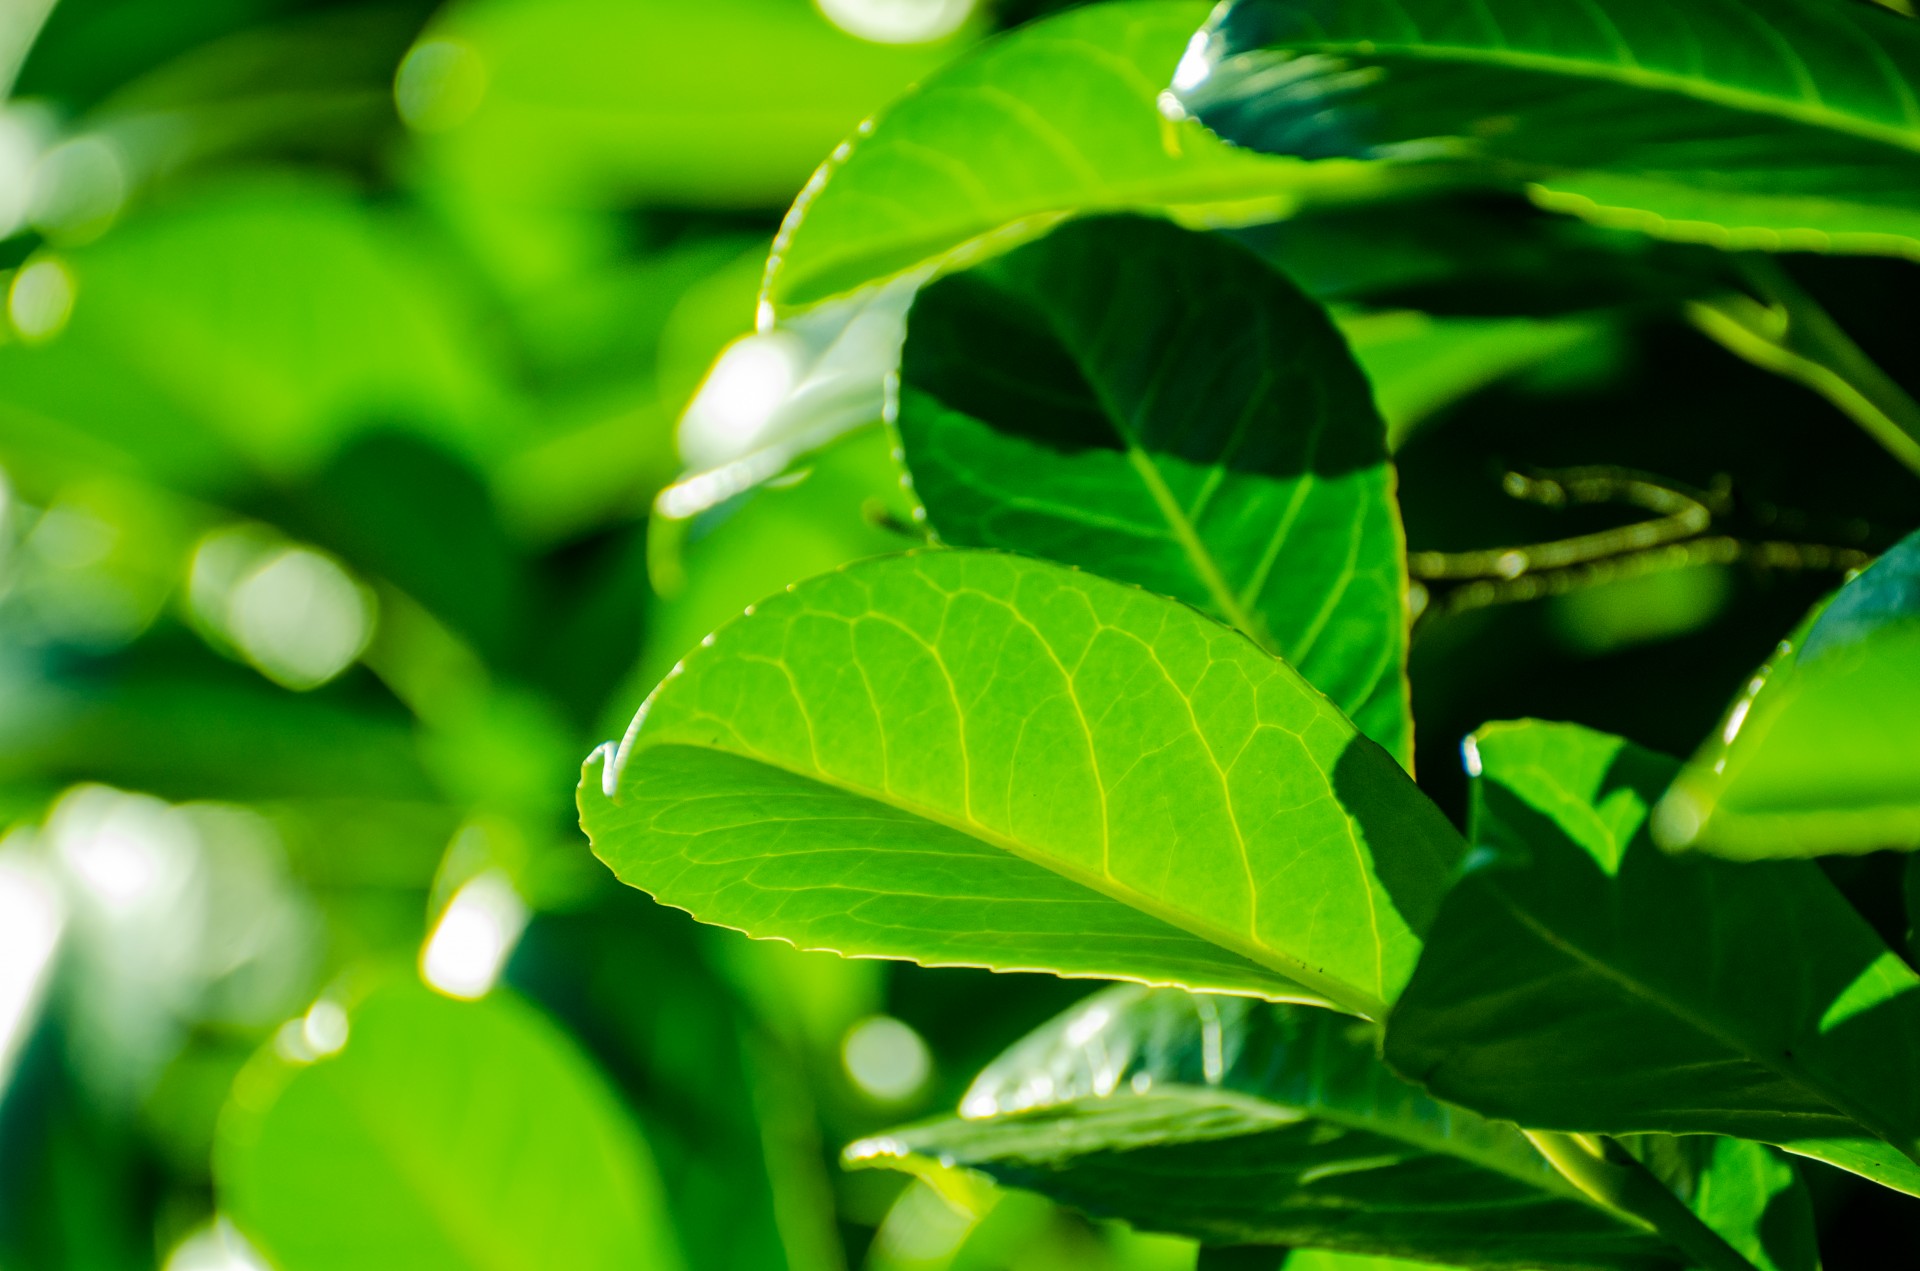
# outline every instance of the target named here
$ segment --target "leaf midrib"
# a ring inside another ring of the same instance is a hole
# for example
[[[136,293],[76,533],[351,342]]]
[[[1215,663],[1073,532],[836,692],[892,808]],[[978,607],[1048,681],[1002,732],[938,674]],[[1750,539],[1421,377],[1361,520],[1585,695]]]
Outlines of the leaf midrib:
[[[1698,77],[1607,62],[1513,49],[1457,45],[1410,44],[1373,40],[1289,40],[1278,46],[1292,53],[1313,52],[1377,62],[1397,57],[1415,61],[1462,62],[1556,75],[1574,79],[1602,80],[1651,91],[1670,93],[1743,113],[1764,115],[1920,154],[1920,130],[1879,123],[1840,111],[1823,103],[1802,103]]]
[[[824,771],[801,768],[745,748],[733,749],[683,737],[657,739],[645,748],[675,746],[733,756],[900,811],[990,845],[1016,858],[1039,867],[1241,957],[1260,968],[1276,974],[1350,1012],[1373,1021],[1384,1017],[1386,1004],[1354,986],[1342,983],[1289,955],[1231,932],[1199,928],[1186,916],[1111,877],[1102,877],[1055,856],[1043,855],[1009,837],[977,823],[920,804],[890,791],[878,791]],[[1273,996],[1267,1000],[1300,1000]]]

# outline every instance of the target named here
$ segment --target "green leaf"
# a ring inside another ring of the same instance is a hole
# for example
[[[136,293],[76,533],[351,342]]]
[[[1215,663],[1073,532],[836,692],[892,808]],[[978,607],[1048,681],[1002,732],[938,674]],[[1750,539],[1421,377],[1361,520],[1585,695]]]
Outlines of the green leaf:
[[[1201,0],[1123,0],[1060,14],[1008,33],[931,74],[863,127],[814,176],[791,210],[770,258],[766,298],[778,308],[803,306],[900,273],[1032,237],[1069,216],[1089,212],[1158,208],[1194,224],[1250,223],[1285,215],[1309,200],[1359,198],[1405,178],[1357,164],[1310,165],[1232,150],[1194,124],[1167,121],[1155,103],[1207,7]]]
[[[1167,983],[1270,996],[1318,995],[1364,1015],[1381,1011],[1403,983],[1460,847],[1454,831],[1395,764],[1291,669],[1238,634],[1173,601],[1047,563],[991,553],[940,550],[871,560],[787,589],[710,637],[652,695],[617,752],[590,758],[579,790],[583,822],[597,852],[623,880],[707,921],[846,954]]]
[[[268,1048],[242,1073],[223,1116],[215,1164],[221,1206],[282,1271],[324,1271],[399,1266],[435,1271],[512,1271],[519,1268],[677,1268],[680,1264],[647,1148],[613,1090],[564,1034],[526,1004],[497,992],[482,1002],[456,1002],[403,981],[372,991],[347,1014],[344,1049],[305,1063]],[[328,1025],[308,1031],[327,1041]]]
[[[1555,1171],[1517,1129],[1436,1102],[1380,1064],[1371,1026],[1318,1009],[1121,986],[1097,995],[1017,1044],[974,1081],[959,1116],[872,1137],[847,1149],[849,1163],[915,1169],[932,1160],[966,1166],[1094,1213],[1215,1243],[1296,1245],[1482,1266],[1655,1267],[1672,1265],[1677,1254],[1663,1239],[1592,1199]],[[1790,1167],[1759,1144],[1660,1138],[1648,1161],[1772,1271],[1813,1268],[1811,1214]],[[1776,1205],[1769,1237],[1791,1255],[1777,1263],[1761,1249],[1758,1228],[1770,1204]]]
[[[1615,738],[1572,726],[1526,722],[1490,725],[1471,740],[1473,856],[1431,931],[1426,953],[1388,1021],[1384,1052],[1391,1065],[1444,1099],[1535,1128],[1608,1133],[1715,1133],[1766,1141],[1920,1195],[1920,985],[1920,981],[1809,862],[1733,863],[1661,853],[1647,833],[1648,810],[1673,776],[1674,762]]]
[[[1341,314],[1338,324],[1372,387],[1374,399],[1387,424],[1389,449],[1397,451],[1425,422],[1454,403],[1496,383],[1544,365],[1591,356],[1609,357],[1618,339],[1618,326],[1598,315],[1540,318],[1435,317],[1412,310]]]
[[[1733,705],[1721,727],[1685,768],[1655,812],[1654,830],[1664,847],[1686,847],[1741,860],[1920,847],[1920,666],[1920,533],[1904,540],[1840,590],[1764,666]]]
[[[1231,0],[1209,23],[1173,79],[1183,107],[1232,142],[1277,155],[1476,164],[1497,182],[1528,182],[1536,202],[1607,223],[1724,247],[1920,253],[1920,25],[1866,5],[1816,0],[1612,0],[1544,5],[1535,0]]]
[[[1403,542],[1382,422],[1350,353],[1322,308],[1240,246],[1153,220],[1116,218],[1077,222],[975,270],[943,279],[922,291],[910,314],[901,368],[898,428],[916,491],[940,537],[957,546],[1003,548],[1077,565],[1193,604],[1286,659],[1373,738],[1410,766],[1412,737],[1405,678],[1406,618]]]

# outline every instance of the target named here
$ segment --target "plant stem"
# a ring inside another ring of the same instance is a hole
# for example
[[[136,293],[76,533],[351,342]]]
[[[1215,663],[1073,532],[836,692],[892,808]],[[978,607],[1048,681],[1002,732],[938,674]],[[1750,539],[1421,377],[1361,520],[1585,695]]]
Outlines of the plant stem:
[[[1771,260],[1751,255],[1741,259],[1741,268],[1761,300],[1738,294],[1688,305],[1689,317],[1700,330],[1748,362],[1797,381],[1821,394],[1855,421],[1906,467],[1920,475],[1920,405],[1860,349],[1826,310]]]
[[[1524,1133],[1559,1172],[1590,1197],[1646,1225],[1676,1246],[1703,1271],[1757,1271],[1756,1267],[1703,1222],[1638,1161],[1616,1145],[1589,1136],[1531,1130]]]

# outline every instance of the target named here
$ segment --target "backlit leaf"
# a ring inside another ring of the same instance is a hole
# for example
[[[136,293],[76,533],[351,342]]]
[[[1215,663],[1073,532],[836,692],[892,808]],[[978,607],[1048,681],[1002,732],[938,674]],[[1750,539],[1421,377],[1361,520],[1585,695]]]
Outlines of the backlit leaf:
[[[1195,0],[1123,0],[1062,13],[1011,32],[934,72],[864,126],[815,175],[790,212],[770,262],[766,297],[777,308],[804,306],[908,270],[939,263],[965,247],[985,251],[1043,231],[1063,218],[1089,212],[1160,208],[1194,224],[1249,223],[1287,214],[1307,201],[1353,199],[1404,178],[1356,164],[1311,165],[1233,150],[1194,124],[1167,121],[1155,104],[1207,6]]]
[[[708,921],[841,953],[1177,984],[1272,996],[1318,995],[1359,1013],[1378,1013],[1404,981],[1459,847],[1453,830],[1391,760],[1294,672],[1240,635],[1173,601],[1047,563],[989,553],[940,550],[871,560],[788,589],[716,633],[655,691],[617,752],[590,759],[580,791],[583,822],[598,853],[622,879]]]
[[[1654,828],[1662,843],[1740,859],[1920,848],[1920,611],[1920,534],[1910,536],[1837,592],[1752,680],[1713,738],[1687,766],[1657,810]]]

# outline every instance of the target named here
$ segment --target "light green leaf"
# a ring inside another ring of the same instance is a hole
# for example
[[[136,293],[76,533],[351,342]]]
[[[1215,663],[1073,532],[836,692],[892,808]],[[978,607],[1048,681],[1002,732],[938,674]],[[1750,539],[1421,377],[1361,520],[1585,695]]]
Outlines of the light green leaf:
[[[1920,25],[1866,5],[1819,0],[1606,0],[1542,5],[1538,0],[1231,0],[1208,24],[1172,81],[1182,106],[1229,140],[1267,153],[1323,158],[1478,163],[1495,181],[1527,181],[1537,202],[1607,223],[1726,247],[1920,253]]]
[[[1837,592],[1764,666],[1733,705],[1721,727],[1685,768],[1655,812],[1654,830],[1664,847],[1686,847],[1741,860],[1920,847],[1920,642],[1920,533],[1908,537]]]
[[[1200,0],[1124,0],[1060,14],[1008,33],[935,72],[861,128],[815,175],[790,212],[770,260],[766,298],[777,308],[804,306],[887,277],[1034,236],[1072,214],[1157,208],[1193,224],[1250,223],[1286,215],[1307,201],[1354,199],[1410,178],[1351,163],[1311,165],[1235,151],[1191,123],[1173,123],[1161,115],[1156,101],[1208,6]]]
[[[1660,1238],[1588,1198],[1552,1168],[1518,1130],[1439,1103],[1389,1072],[1376,1056],[1373,1027],[1322,1009],[1122,987],[1104,991],[1020,1042],[975,1079],[957,1117],[891,1132],[850,1146],[849,1163],[913,1169],[931,1159],[981,1170],[1003,1184],[1029,1188],[1094,1214],[1221,1244],[1291,1244],[1493,1267],[1646,1268],[1668,1266],[1673,1253]]]
[[[616,753],[596,752],[582,777],[581,817],[597,852],[621,878],[704,920],[839,953],[1158,982],[1270,996],[1318,995],[1364,1015],[1381,1011],[1407,977],[1460,845],[1452,829],[1393,762],[1293,671],[1238,634],[1175,602],[1051,564],[987,552],[933,551],[871,560],[788,589],[710,637],[651,697]]]
[[[427,1271],[517,1271],[521,1268],[678,1268],[680,1264],[647,1149],[612,1088],[562,1032],[527,1005],[499,992],[480,1002],[455,1002],[403,981],[377,989],[339,1018],[318,1007],[300,1044],[328,1051],[344,1037],[344,1047],[307,1062],[284,1057],[282,1044],[262,1052],[237,1080],[221,1124],[216,1170],[221,1206],[282,1271],[346,1271],[399,1266]]]
[[[1406,616],[1403,542],[1382,423],[1352,356],[1319,305],[1238,245],[1156,221],[1117,217],[1078,222],[977,269],[935,282],[913,304],[902,358],[898,424],[906,464],[935,531],[953,545],[1010,549],[1083,567],[1193,604],[1286,659],[1372,737],[1410,767],[1412,737],[1405,679]]]
[[[1527,722],[1490,725],[1471,741],[1473,857],[1435,924],[1420,965],[1388,1021],[1384,1055],[1393,1066],[1444,1099],[1535,1128],[1610,1133],[1715,1133],[1766,1141],[1920,1195],[1920,981],[1809,862],[1734,863],[1662,854],[1647,833],[1648,809],[1673,776],[1674,761],[1575,726]]]

